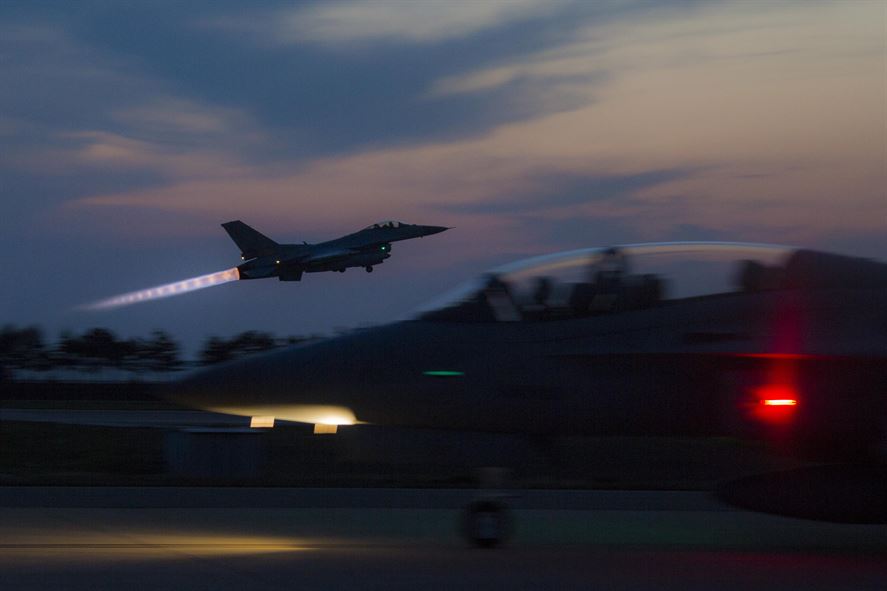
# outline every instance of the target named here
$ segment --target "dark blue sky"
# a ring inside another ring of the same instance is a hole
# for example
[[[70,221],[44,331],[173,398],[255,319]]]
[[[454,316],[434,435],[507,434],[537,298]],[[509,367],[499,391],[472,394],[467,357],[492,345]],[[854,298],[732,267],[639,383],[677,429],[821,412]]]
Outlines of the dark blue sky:
[[[871,256],[885,253],[885,44],[882,15],[876,3],[608,2],[509,0],[482,2],[383,2],[263,2],[257,7],[239,2],[4,2],[0,7],[0,196],[0,246],[7,254],[2,283],[2,323],[43,325],[50,334],[102,324],[128,336],[163,327],[192,346],[210,334],[228,334],[252,328],[295,334],[388,321],[487,267],[520,256],[605,243],[703,238],[795,243]],[[308,276],[302,283],[240,282],[177,298],[101,313],[76,311],[77,305],[125,291],[229,268],[238,254],[218,224],[238,217],[283,241],[324,240],[386,218],[456,227],[432,239],[400,245],[379,272]]]

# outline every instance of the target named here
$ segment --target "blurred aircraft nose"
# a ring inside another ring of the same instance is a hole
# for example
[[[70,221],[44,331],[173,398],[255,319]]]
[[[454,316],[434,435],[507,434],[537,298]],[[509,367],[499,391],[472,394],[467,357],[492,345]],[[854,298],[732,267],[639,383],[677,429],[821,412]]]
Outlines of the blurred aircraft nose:
[[[316,382],[314,367],[318,365],[314,349],[308,344],[256,355],[210,366],[184,377],[171,387],[170,397],[179,403],[198,408],[219,408],[227,406],[280,399],[285,396],[290,400],[302,393],[312,393]]]
[[[302,420],[298,417],[306,404],[315,410],[320,407],[352,408],[354,402],[373,390],[374,383],[365,383],[375,368],[386,365],[388,358],[387,348],[378,347],[375,342],[365,343],[361,333],[356,332],[335,338],[301,344],[251,356],[206,368],[184,377],[171,388],[168,397],[185,406],[234,414],[258,416],[271,416],[291,420]]]

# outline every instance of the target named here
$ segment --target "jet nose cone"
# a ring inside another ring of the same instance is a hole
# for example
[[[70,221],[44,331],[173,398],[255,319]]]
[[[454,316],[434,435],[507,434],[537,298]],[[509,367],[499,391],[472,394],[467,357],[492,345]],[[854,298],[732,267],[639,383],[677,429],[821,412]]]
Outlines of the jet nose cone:
[[[440,226],[421,226],[420,228],[422,236],[436,234],[447,230],[451,228]]]

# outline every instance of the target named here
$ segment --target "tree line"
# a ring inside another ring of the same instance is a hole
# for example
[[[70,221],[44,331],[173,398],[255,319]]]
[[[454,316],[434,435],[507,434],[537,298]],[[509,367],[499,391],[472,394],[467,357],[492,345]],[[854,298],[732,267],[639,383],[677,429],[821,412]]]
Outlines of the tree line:
[[[9,377],[20,371],[43,372],[60,369],[94,372],[110,369],[139,373],[175,372],[189,365],[210,365],[227,361],[247,355],[294,344],[318,337],[291,337],[279,338],[269,333],[257,331],[247,331],[229,338],[211,336],[205,342],[194,362],[183,360],[180,344],[164,331],[154,330],[148,337],[123,339],[105,328],[91,328],[79,334],[64,331],[55,343],[48,343],[39,327],[31,326],[21,328],[7,325],[0,330],[0,379]]]

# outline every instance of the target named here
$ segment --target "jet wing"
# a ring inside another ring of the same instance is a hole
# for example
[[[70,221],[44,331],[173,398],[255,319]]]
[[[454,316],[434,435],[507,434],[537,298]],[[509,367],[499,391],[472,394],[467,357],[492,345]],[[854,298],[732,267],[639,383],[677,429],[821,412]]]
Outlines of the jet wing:
[[[309,264],[328,263],[347,258],[359,253],[358,250],[347,248],[340,248],[338,249],[331,249],[315,252],[299,260],[300,264]]]

